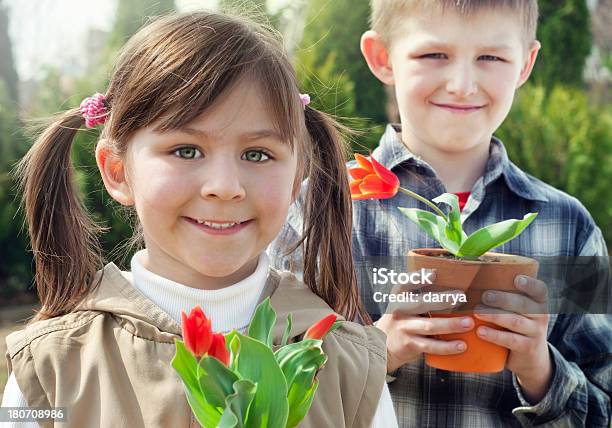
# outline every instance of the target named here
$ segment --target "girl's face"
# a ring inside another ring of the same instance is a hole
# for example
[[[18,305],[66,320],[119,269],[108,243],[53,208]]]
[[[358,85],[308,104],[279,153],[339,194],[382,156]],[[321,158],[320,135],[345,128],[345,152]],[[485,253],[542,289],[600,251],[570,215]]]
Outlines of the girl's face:
[[[257,85],[249,81],[243,81],[219,99],[217,103],[183,129],[160,134],[149,127],[137,131],[130,142],[128,152],[128,184],[138,216],[143,228],[148,257],[145,267],[158,274],[183,284],[202,289],[212,289],[224,287],[240,281],[252,273],[257,265],[258,257],[278,234],[286,218],[288,208],[292,200],[297,168],[297,158],[288,143],[280,139]]]

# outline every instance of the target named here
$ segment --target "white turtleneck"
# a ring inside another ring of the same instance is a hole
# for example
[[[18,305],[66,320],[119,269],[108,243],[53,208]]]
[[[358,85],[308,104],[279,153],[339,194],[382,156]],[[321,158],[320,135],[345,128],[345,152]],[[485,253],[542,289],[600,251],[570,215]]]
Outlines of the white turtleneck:
[[[227,333],[234,329],[241,331],[245,331],[253,315],[266,282],[269,266],[269,259],[265,252],[260,255],[256,269],[250,276],[235,284],[221,289],[213,290],[198,289],[181,284],[160,276],[146,269],[142,263],[146,250],[141,250],[132,257],[131,264],[132,283],[136,288],[177,322],[181,325],[181,311],[188,313],[195,305],[200,305],[207,318],[211,319],[213,331]]]
[[[160,276],[146,269],[141,262],[146,250],[140,250],[131,259],[131,272],[122,272],[138,290],[181,325],[181,311],[189,312],[195,305],[200,305],[207,317],[211,319],[213,331],[227,333],[234,329],[244,331],[250,322],[266,282],[269,268],[269,260],[265,252],[260,255],[256,269],[251,275],[237,283],[222,289],[214,290],[201,290],[181,284]],[[371,428],[393,428],[398,426],[389,391],[385,383]],[[17,383],[14,373],[11,374],[5,386],[1,407],[27,407],[27,402]],[[36,422],[0,423],[0,427],[40,428]]]

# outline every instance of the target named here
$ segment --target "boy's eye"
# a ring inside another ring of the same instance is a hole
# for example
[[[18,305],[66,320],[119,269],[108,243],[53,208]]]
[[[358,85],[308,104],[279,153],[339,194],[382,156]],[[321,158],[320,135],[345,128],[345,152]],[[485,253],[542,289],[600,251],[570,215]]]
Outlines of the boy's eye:
[[[491,55],[483,55],[479,57],[479,59],[483,59],[486,61],[503,61],[503,59],[499,57]]]
[[[248,161],[253,162],[262,162],[270,159],[270,156],[263,151],[261,150],[249,150],[244,153],[241,158]]]
[[[442,53],[429,53],[421,56],[420,58],[435,59],[447,59],[447,58],[446,54]]]
[[[174,151],[173,154],[183,159],[193,159],[197,158],[202,157],[201,153],[197,148],[193,147],[183,147]]]

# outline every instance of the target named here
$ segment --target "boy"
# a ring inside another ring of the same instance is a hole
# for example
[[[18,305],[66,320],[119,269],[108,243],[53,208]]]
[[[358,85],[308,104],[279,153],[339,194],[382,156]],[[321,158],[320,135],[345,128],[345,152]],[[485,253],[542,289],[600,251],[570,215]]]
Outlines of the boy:
[[[372,29],[361,37],[361,49],[371,71],[383,84],[394,85],[401,125],[389,125],[373,157],[400,177],[401,185],[431,199],[445,192],[458,193],[463,202],[462,221],[467,234],[491,223],[539,211],[538,219],[517,238],[497,250],[534,257],[559,256],[607,256],[602,234],[580,202],[524,173],[508,160],[503,144],[492,135],[509,113],[516,90],[529,78],[540,46],[536,39],[537,1],[454,0],[432,1],[400,0],[372,0]],[[376,323],[387,335],[389,370],[396,379],[390,385],[400,426],[528,426],[553,423],[562,426],[609,426],[612,367],[612,323],[608,315],[520,315],[522,307],[547,304],[547,285],[532,278],[517,278],[517,289],[530,297],[519,300],[507,293],[495,293],[496,300],[482,302],[508,314],[481,316],[509,330],[478,328],[479,336],[510,349],[506,371],[492,375],[446,372],[423,365],[422,352],[445,354],[464,352],[465,343],[447,342],[434,339],[435,335],[473,329],[471,318],[433,319],[405,313],[385,314]],[[353,252],[357,263],[367,257],[400,257],[413,248],[437,246],[394,207],[423,207],[410,198],[399,195],[392,200],[353,202]],[[276,264],[287,266],[288,260],[280,261],[289,244],[296,242],[302,229],[300,209],[296,206],[290,213],[285,231],[271,252]],[[362,276],[359,289],[369,312],[376,318],[381,312],[372,299],[372,288]]]

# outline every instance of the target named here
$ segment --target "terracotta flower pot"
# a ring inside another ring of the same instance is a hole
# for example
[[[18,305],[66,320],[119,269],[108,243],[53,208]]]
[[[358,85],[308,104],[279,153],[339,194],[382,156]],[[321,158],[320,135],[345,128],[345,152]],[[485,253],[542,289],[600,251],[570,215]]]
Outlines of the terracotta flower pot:
[[[423,268],[436,270],[435,285],[423,291],[437,291],[447,289],[460,289],[466,292],[467,302],[456,309],[429,315],[437,317],[449,317],[473,315],[473,308],[480,303],[483,291],[492,289],[519,292],[514,286],[514,279],[518,275],[536,276],[538,271],[538,261],[525,257],[495,253],[485,253],[478,262],[456,259],[444,249],[416,249],[408,253],[408,270],[413,271]],[[439,355],[425,354],[425,361],[429,366],[450,371],[465,372],[494,373],[503,370],[508,354],[508,349],[480,339],[476,334],[477,327],[486,325],[499,329],[502,328],[475,318],[475,328],[465,333],[439,335],[440,340],[463,340],[467,345],[466,351],[456,355]]]

